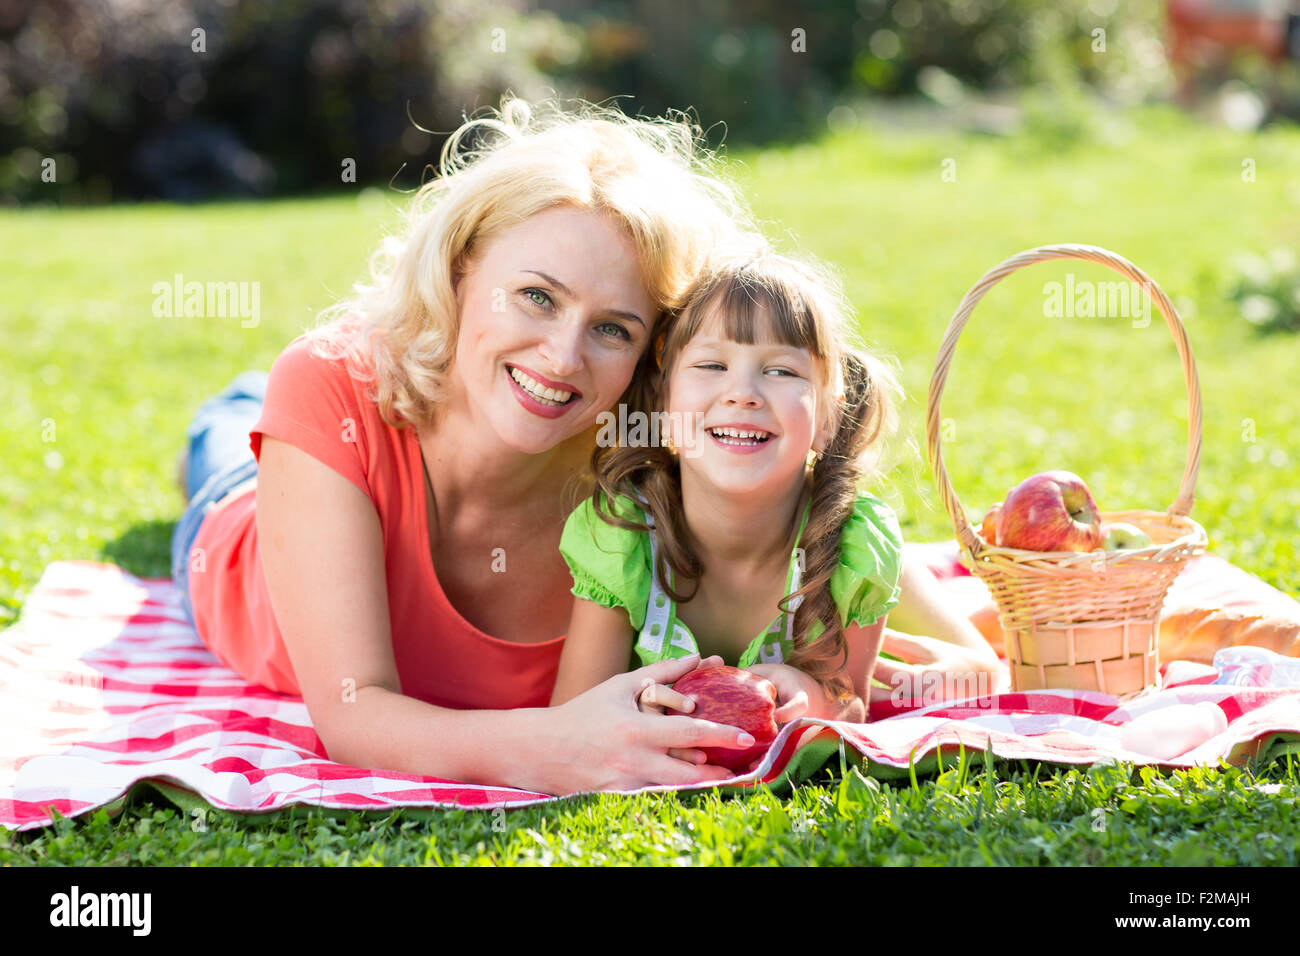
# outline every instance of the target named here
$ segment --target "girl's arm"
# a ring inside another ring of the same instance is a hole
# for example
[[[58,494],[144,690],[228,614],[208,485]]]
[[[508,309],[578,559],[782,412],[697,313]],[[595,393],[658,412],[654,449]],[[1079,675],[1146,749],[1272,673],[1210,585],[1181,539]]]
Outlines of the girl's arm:
[[[933,574],[925,565],[909,555],[905,547],[900,585],[901,592],[899,602],[890,613],[890,628],[897,631],[926,636],[967,649],[990,666],[997,666],[997,656],[978,629],[965,617],[952,610],[943,590]]]
[[[608,608],[582,598],[575,598],[570,624],[564,644],[550,706],[562,704],[616,675],[627,672],[634,638],[626,610],[620,607]]]
[[[886,618],[882,617],[869,627],[850,626],[845,633],[849,648],[847,667],[852,677],[855,697],[845,706],[857,716],[842,716],[831,719],[866,721],[871,687],[871,679],[875,671],[883,640]]]
[[[890,626],[883,635],[882,649],[903,661],[880,660],[876,670],[876,679],[885,686],[871,689],[873,699],[891,698],[932,703],[945,699],[985,696],[997,692],[1005,672],[996,653],[976,627],[968,619],[952,610],[943,589],[928,568],[914,559],[909,560],[905,548],[900,600],[890,615]]]
[[[843,704],[829,699],[811,677],[786,665],[756,665],[750,669],[777,684],[781,703],[792,705],[778,714],[781,722],[800,715],[794,701],[802,688],[808,700],[805,716],[845,720],[865,720],[868,702],[900,693],[914,699],[928,688],[940,689],[944,697],[975,696],[963,692],[963,687],[996,688],[1002,670],[998,656],[976,627],[965,617],[953,611],[933,573],[904,549],[899,602],[890,612],[888,630],[883,619],[866,628],[852,626],[844,631],[850,653],[847,667],[853,676],[856,699]],[[910,663],[878,661],[881,649]],[[884,687],[871,687],[872,674]]]
[[[885,621],[883,617],[874,624],[866,627],[852,625],[843,632],[849,652],[844,668],[852,678],[853,696],[844,701],[835,700],[827,695],[819,682],[805,672],[786,664],[756,664],[747,669],[771,681],[778,689],[777,723],[783,724],[800,716],[862,723],[867,718],[867,704],[870,699],[870,681],[882,643]]]

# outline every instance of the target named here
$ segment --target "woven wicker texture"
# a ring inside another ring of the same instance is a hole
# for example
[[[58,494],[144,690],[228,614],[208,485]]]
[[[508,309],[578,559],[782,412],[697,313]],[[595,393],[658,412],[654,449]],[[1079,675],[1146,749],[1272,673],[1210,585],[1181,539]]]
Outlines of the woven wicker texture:
[[[1190,517],[1201,450],[1201,405],[1199,383],[1186,332],[1170,300],[1153,280],[1125,258],[1099,247],[1069,244],[1040,247],[1017,254],[985,274],[966,294],[952,318],[940,348],[927,402],[927,449],[936,484],[969,563],[991,591],[1004,629],[1013,685],[1016,690],[1052,688],[1097,690],[1127,698],[1154,687],[1158,681],[1157,639],[1159,618],[1166,593],[1187,560],[1207,549],[1206,531]],[[967,518],[946,471],[940,442],[941,398],[956,344],[976,305],[993,286],[1012,273],[1033,264],[1058,259],[1077,259],[1102,264],[1141,286],[1163,316],[1178,348],[1188,394],[1189,428],[1187,459],[1176,499],[1165,512],[1135,510],[1102,512],[1103,523],[1122,521],[1141,527],[1152,539],[1151,547],[1121,551],[1071,552],[1037,552],[998,547],[984,540]]]

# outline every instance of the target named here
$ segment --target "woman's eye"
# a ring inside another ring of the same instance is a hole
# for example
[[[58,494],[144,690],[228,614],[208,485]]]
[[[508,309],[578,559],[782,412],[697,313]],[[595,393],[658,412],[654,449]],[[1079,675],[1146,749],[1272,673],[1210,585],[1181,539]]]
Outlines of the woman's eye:
[[[620,338],[626,341],[631,341],[633,336],[622,326],[612,322],[602,324],[599,328],[603,330],[613,330],[613,333],[608,333],[610,338]]]
[[[711,369],[715,368],[719,369],[723,369],[724,367],[721,363],[712,362],[708,363],[701,363],[695,367],[703,369]]]
[[[776,368],[767,370],[771,372],[776,372],[784,375],[793,376],[797,377],[797,373],[787,369],[781,368]]]
[[[540,290],[531,288],[523,290],[523,294],[528,297],[530,301],[539,306],[543,307],[551,303],[550,295]]]

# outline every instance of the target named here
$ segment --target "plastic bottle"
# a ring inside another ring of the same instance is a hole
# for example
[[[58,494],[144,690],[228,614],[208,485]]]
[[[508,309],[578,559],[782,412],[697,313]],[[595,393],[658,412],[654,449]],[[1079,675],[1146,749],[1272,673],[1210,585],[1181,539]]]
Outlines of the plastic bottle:
[[[1277,654],[1264,648],[1243,645],[1221,649],[1214,655],[1213,666],[1220,673],[1213,683],[1238,686],[1281,688],[1300,688],[1300,659]]]

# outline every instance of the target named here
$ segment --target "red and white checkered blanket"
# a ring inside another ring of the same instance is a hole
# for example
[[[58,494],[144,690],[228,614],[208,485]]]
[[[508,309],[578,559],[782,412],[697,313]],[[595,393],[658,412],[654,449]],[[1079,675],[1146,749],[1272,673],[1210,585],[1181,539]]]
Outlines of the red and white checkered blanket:
[[[54,811],[71,818],[105,806],[114,812],[134,785],[147,780],[172,794],[195,794],[213,807],[236,812],[269,812],[297,804],[360,810],[417,807],[497,808],[527,805],[554,799],[544,794],[351,767],[328,761],[302,701],[248,684],[219,662],[184,619],[172,581],[136,578],[113,565],[81,561],[51,563],[26,601],[20,621],[0,635],[0,826],[21,830],[49,825]],[[1283,673],[1300,661],[1240,647],[1234,651],[1261,655],[1249,665],[1228,669],[1178,662],[1162,667],[1166,688],[1124,708],[1107,695],[1082,692],[1001,693],[955,705],[918,708],[886,701],[873,707],[870,724],[834,724],[805,720],[786,726],[754,778],[772,781],[789,772],[795,780],[843,745],[869,758],[868,771],[884,778],[934,766],[936,753],[991,749],[995,757],[1084,765],[1107,759],[1175,766],[1236,762],[1300,748],[1300,680]],[[1174,705],[1194,705],[1187,709],[1215,732],[1176,757],[1132,749],[1137,719],[1156,727]]]

